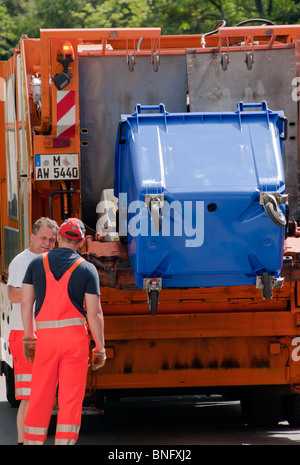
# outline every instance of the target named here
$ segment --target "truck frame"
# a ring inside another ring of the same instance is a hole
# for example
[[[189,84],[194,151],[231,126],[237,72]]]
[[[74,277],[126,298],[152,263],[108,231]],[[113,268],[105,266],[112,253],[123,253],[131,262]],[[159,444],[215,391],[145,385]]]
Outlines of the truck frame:
[[[300,25],[279,26],[271,24],[227,27],[220,23],[212,33],[199,35],[162,36],[160,28],[112,29],[42,29],[38,40],[23,35],[10,60],[0,62],[0,167],[1,208],[0,213],[1,267],[0,300],[1,373],[6,375],[8,400],[14,405],[13,366],[8,344],[10,306],[6,290],[8,266],[14,256],[28,246],[32,224],[39,216],[49,216],[60,224],[66,217],[76,216],[84,221],[88,234],[81,254],[97,267],[101,286],[101,300],[104,314],[107,363],[100,372],[88,372],[85,403],[103,406],[103,398],[178,393],[219,394],[240,400],[247,424],[274,424],[283,419],[294,425],[300,425],[300,357],[298,348],[300,341],[300,235],[297,224],[300,219],[299,171],[299,81]],[[157,105],[162,102],[169,111],[233,111],[240,100],[251,102],[267,101],[269,109],[283,110],[289,124],[284,156],[286,191],[289,195],[289,215],[287,221],[282,273],[285,280],[283,287],[273,289],[272,298],[264,298],[260,289],[250,286],[178,289],[164,289],[160,292],[157,313],[150,315],[146,291],[136,287],[128,257],[126,243],[97,229],[102,191],[113,188],[115,139],[121,114],[133,112],[136,104]]]

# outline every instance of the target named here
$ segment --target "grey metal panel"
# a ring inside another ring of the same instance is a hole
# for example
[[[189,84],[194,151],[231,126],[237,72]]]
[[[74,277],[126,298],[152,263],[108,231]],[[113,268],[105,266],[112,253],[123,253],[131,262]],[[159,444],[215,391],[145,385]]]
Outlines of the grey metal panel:
[[[129,72],[125,56],[89,57],[80,57],[79,66],[80,88],[80,114],[81,138],[81,179],[82,201],[82,217],[84,222],[96,230],[96,207],[101,198],[102,189],[113,188],[114,172],[114,161],[115,145],[118,123],[122,114],[130,114],[134,112],[136,104],[153,105],[164,103],[167,111],[172,112],[179,112],[186,111],[186,57],[182,55],[174,55],[172,56],[162,56],[158,72],[154,72],[151,64],[150,57],[142,56],[137,56],[134,72]]]
[[[191,111],[234,111],[237,107],[237,102],[241,100],[247,103],[259,102],[266,100],[269,108],[276,111],[283,110],[289,122],[288,139],[284,144],[284,162],[286,185],[286,190],[290,195],[289,201],[290,215],[299,220],[300,212],[298,146],[298,104],[292,97],[292,93],[296,86],[291,83],[297,75],[296,70],[295,51],[292,47],[286,49],[254,50],[254,62],[251,70],[247,69],[245,62],[245,51],[229,52],[229,63],[226,71],[223,71],[220,61],[220,53],[209,53],[187,54],[187,66],[188,86]]]

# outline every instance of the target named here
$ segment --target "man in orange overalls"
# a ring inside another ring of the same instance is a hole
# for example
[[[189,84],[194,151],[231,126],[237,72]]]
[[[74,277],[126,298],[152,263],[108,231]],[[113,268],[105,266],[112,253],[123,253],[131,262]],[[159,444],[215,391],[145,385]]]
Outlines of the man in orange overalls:
[[[24,333],[21,315],[22,282],[29,264],[37,255],[52,250],[55,245],[58,226],[56,222],[48,218],[42,217],[35,222],[32,228],[29,247],[17,255],[12,261],[9,266],[9,275],[7,284],[8,292],[8,296],[12,305],[9,324],[10,328],[9,339],[9,348],[13,358],[13,362],[15,386],[15,396],[16,400],[20,400],[17,416],[17,424],[18,444],[22,446],[24,435],[24,422],[28,407],[31,388],[32,363],[24,358],[23,347],[23,340]]]
[[[46,438],[58,384],[58,409],[55,444],[59,445],[76,443],[81,423],[82,404],[85,392],[89,350],[89,340],[86,324],[86,316],[96,345],[93,351],[92,369],[98,369],[104,365],[105,360],[103,316],[100,301],[99,278],[95,266],[84,260],[77,252],[84,244],[84,224],[76,218],[70,218],[61,225],[57,239],[59,248],[43,255],[32,261],[23,280],[22,295],[22,316],[24,328],[24,352],[28,354],[35,353],[34,359],[29,407],[25,420],[24,444],[44,444]],[[33,329],[32,318],[34,300],[36,300],[35,310],[36,336]]]

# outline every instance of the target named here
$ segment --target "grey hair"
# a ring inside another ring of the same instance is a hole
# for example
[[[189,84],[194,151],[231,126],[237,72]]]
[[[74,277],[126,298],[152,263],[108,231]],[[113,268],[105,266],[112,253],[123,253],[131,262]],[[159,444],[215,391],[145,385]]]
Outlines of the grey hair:
[[[59,228],[57,223],[56,221],[46,217],[40,217],[33,225],[32,230],[32,234],[36,235],[39,230],[42,226],[45,226],[52,229],[56,229],[57,232]]]

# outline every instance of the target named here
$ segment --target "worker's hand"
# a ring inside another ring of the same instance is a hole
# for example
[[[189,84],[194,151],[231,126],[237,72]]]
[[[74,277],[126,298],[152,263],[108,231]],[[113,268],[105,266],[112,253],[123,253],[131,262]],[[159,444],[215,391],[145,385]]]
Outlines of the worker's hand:
[[[35,338],[23,338],[23,350],[26,362],[29,361],[32,363],[33,363],[35,354],[35,348],[37,339]]]
[[[99,351],[95,349],[93,349],[92,354],[92,371],[95,371],[104,366],[106,359],[106,353],[105,349]]]

